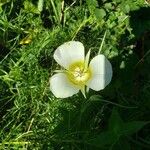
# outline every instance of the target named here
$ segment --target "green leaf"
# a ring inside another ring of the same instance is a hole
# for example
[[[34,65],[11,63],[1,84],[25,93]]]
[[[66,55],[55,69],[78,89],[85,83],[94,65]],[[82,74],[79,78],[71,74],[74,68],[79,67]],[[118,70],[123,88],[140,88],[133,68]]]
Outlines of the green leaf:
[[[106,13],[104,9],[100,9],[96,8],[95,11],[95,15],[98,20],[105,18],[103,17],[106,16]]]
[[[88,6],[92,7],[93,5],[95,8],[99,5],[98,4],[97,0],[87,0],[87,2]]]
[[[38,10],[41,12],[43,9],[43,5],[44,1],[43,0],[39,0],[38,3]]]
[[[39,14],[40,13],[38,9],[35,5],[31,4],[33,3],[27,0],[25,1],[24,2],[24,9],[28,12],[34,13],[35,14]]]
[[[101,133],[93,139],[88,140],[88,144],[92,145],[96,147],[105,147],[106,145],[109,146],[107,145],[112,145],[112,144],[117,142],[118,140],[118,138],[112,133],[108,131],[104,132]]]
[[[110,11],[113,7],[111,3],[105,3],[105,6],[104,4],[105,9],[110,9]]]
[[[112,144],[111,150],[131,150],[131,147],[129,143],[126,138],[120,138],[113,146]]]
[[[123,122],[119,115],[117,110],[115,109],[113,109],[111,116],[109,120],[109,131],[113,132],[114,134],[119,135],[122,129],[123,123]]]
[[[129,13],[130,9],[130,7],[127,3],[126,5],[122,4],[123,5],[120,5],[121,10],[125,13]]]
[[[98,4],[97,0],[88,0],[86,1],[89,9],[92,14],[96,8],[98,5]]]
[[[133,122],[124,123],[124,125],[122,129],[121,134],[126,135],[130,135],[135,133],[145,126],[148,122],[140,121],[131,121]]]
[[[0,5],[2,6],[4,4],[9,2],[11,0],[0,0]]]

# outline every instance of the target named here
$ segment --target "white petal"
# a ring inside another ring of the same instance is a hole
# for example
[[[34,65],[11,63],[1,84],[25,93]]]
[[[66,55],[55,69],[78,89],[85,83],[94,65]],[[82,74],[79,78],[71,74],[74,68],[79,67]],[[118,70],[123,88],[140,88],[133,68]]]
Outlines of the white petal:
[[[91,79],[87,84],[88,87],[96,91],[98,91],[104,89],[110,82],[112,78],[112,68],[111,64],[108,60],[104,55],[98,55],[92,59],[89,66],[91,69],[92,73],[92,77]]]
[[[71,63],[78,61],[84,61],[84,47],[82,43],[77,41],[69,41],[71,42],[67,42],[58,47],[54,53],[54,58],[58,64],[67,69]]]
[[[71,84],[68,80],[66,75],[63,73],[59,73],[54,75],[50,78],[50,89],[55,96],[55,97],[60,98],[66,98],[71,96],[77,93],[78,93],[79,89],[78,89]]]

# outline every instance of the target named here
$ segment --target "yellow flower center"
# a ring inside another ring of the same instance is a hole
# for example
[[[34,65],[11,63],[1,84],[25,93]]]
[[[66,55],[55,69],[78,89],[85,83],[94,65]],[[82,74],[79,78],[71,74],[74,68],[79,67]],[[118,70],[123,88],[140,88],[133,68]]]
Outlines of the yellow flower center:
[[[67,73],[68,78],[70,81],[71,82],[76,85],[78,86],[82,86],[86,84],[89,79],[91,78],[92,74],[91,70],[88,66],[88,68],[85,67],[85,63],[83,61],[79,61],[74,63],[73,63],[70,65],[68,70]]]

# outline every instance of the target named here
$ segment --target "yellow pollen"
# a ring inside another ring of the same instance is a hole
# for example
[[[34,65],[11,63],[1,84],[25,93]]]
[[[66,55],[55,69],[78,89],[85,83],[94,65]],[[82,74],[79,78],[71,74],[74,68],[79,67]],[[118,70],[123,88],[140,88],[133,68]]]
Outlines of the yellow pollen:
[[[68,70],[67,73],[68,78],[70,81],[71,82],[76,85],[79,86],[84,86],[91,77],[92,75],[91,70],[88,66],[88,68],[85,68],[85,63],[83,61],[79,61],[74,63],[73,63],[70,65]]]

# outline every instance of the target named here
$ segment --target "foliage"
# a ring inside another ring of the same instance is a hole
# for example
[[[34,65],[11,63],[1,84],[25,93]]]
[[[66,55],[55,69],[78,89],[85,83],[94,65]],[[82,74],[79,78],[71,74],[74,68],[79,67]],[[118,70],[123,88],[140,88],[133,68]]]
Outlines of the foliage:
[[[39,0],[35,1],[25,0],[1,0],[0,5],[0,92],[0,149],[45,149],[52,150],[54,149],[75,150],[79,149],[84,150],[109,149],[118,150],[122,149],[127,150],[134,149],[139,150],[150,149],[150,128],[149,124],[150,108],[150,76],[149,72],[150,58],[150,21],[149,16],[150,8],[149,1],[139,0],[81,0],[77,1],[73,0],[55,0],[45,1]],[[91,55],[95,56],[98,52],[105,32],[106,36],[101,52],[108,57],[113,66],[113,79],[110,85],[100,92],[96,92],[90,91],[86,99],[80,94],[74,96],[64,100],[56,99],[49,90],[49,78],[58,67],[53,59],[53,52],[58,46],[67,41],[74,40],[82,41],[86,48],[86,52],[91,48]]]

